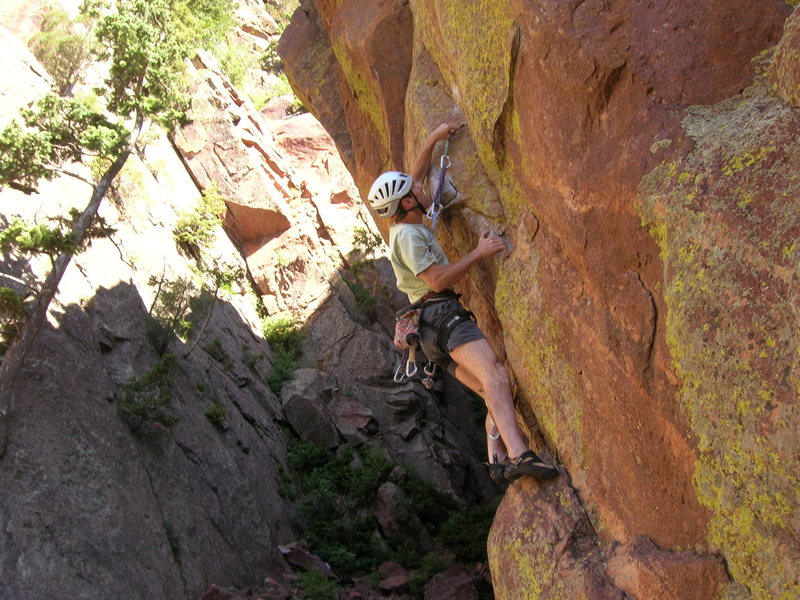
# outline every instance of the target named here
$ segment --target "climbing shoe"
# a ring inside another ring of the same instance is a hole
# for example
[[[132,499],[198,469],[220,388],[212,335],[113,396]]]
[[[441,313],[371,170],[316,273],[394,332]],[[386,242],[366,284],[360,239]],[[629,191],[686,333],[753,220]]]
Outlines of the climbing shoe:
[[[505,466],[504,473],[507,481],[512,482],[523,476],[530,476],[534,478],[538,481],[545,481],[558,476],[558,470],[554,467],[546,464],[532,451],[528,450],[516,459],[509,460]]]
[[[498,462],[497,454],[493,454],[493,463],[487,463],[488,471],[489,475],[493,482],[499,486],[505,486],[507,482],[505,473],[507,464],[510,463],[508,459],[504,460],[502,464]]]

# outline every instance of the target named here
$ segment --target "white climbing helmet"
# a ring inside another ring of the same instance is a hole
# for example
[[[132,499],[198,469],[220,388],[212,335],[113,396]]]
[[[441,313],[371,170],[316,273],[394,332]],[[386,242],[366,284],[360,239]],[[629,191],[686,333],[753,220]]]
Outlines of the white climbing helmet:
[[[376,179],[371,188],[368,195],[368,201],[377,214],[382,217],[392,217],[396,213],[400,200],[404,197],[409,194],[413,184],[413,178],[409,175],[405,173],[397,171],[389,171],[382,174]]]

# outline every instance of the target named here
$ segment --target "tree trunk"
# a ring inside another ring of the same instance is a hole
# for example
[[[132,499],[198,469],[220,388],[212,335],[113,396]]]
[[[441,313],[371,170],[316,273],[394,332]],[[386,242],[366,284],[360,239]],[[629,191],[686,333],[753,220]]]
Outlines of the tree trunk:
[[[13,410],[12,388],[22,364],[38,336],[46,320],[47,312],[61,281],[72,258],[72,254],[65,253],[58,256],[35,301],[28,318],[23,325],[20,332],[4,356],[0,365],[0,459],[4,454],[7,446],[10,429],[9,423]],[[97,214],[101,203],[111,184],[125,164],[137,140],[143,124],[143,117],[137,116],[131,139],[126,147],[103,175],[95,188],[89,203],[77,221],[73,229],[76,245],[80,245]]]

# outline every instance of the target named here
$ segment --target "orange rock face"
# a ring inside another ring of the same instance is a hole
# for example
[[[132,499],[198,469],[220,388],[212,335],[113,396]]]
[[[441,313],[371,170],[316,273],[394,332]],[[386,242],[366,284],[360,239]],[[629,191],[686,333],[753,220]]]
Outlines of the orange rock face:
[[[567,468],[598,551],[572,549],[591,563],[616,557],[603,590],[556,594],[576,574],[551,567],[520,572],[508,552],[551,554],[553,544],[569,544],[568,526],[545,537],[538,528],[573,518],[556,495],[535,496],[536,510],[512,491],[500,507],[489,545],[498,598],[615,597],[615,590],[643,597],[707,597],[718,592],[765,599],[798,592],[800,508],[794,474],[799,467],[796,336],[800,323],[793,308],[800,299],[797,280],[798,178],[797,14],[785,2],[645,3],[631,1],[390,1],[343,0],[339,2],[304,2],[279,44],[294,87],[333,136],[362,193],[380,171],[410,163],[428,131],[443,120],[462,119],[468,126],[450,145],[450,177],[465,201],[442,217],[439,236],[452,259],[471,250],[482,228],[504,233],[513,249],[473,270],[458,287],[519,383],[519,409],[534,441],[549,448]]]

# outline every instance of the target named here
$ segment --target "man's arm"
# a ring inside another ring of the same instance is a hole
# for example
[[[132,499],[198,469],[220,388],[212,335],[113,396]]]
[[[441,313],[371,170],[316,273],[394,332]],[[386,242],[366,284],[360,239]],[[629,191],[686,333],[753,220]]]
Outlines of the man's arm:
[[[476,248],[456,262],[448,265],[432,265],[417,275],[429,287],[435,292],[440,292],[450,287],[462,278],[472,266],[483,258],[487,258],[507,248],[504,240],[498,236],[490,237],[488,233],[483,233]]]
[[[433,150],[438,141],[446,139],[460,128],[460,124],[443,123],[436,128],[429,134],[420,150],[414,163],[409,173],[414,180],[421,183],[427,175],[431,162]]]

